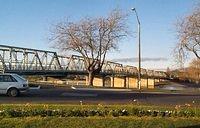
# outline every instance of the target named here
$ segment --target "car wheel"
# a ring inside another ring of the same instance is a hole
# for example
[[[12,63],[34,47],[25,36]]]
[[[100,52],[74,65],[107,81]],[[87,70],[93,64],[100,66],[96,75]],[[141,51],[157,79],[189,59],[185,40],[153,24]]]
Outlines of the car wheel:
[[[12,97],[16,97],[20,94],[19,93],[18,89],[14,88],[12,88],[8,90],[8,95]]]

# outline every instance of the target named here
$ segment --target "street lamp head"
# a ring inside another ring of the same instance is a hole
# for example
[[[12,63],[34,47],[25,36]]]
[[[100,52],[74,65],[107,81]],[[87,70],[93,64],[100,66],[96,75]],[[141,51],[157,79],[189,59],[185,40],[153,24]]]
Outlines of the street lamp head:
[[[135,8],[131,8],[132,11],[135,11]]]

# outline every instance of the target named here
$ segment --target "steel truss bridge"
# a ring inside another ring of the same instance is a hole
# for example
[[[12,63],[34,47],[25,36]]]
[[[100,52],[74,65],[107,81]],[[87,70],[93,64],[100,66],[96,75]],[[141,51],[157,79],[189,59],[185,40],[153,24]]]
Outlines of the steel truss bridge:
[[[6,73],[15,73],[23,75],[49,75],[58,76],[74,74],[79,75],[84,75],[88,74],[84,66],[84,61],[83,57],[75,55],[67,56],[61,56],[59,55],[55,52],[50,51],[19,47],[3,45],[0,45],[0,69]],[[105,62],[102,68],[100,75],[120,75],[133,76],[137,76],[138,72],[137,68],[132,66],[127,65],[125,66],[119,63],[117,63],[109,61],[105,61]],[[141,75],[144,77],[165,78],[166,78],[166,74],[164,72],[160,71],[156,71],[144,69],[141,69]]]

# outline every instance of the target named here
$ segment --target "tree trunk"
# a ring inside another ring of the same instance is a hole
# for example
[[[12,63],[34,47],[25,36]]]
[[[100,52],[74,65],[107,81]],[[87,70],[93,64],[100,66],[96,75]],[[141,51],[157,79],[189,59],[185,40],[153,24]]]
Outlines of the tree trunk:
[[[94,73],[90,71],[89,73],[88,80],[88,84],[89,86],[93,86]]]

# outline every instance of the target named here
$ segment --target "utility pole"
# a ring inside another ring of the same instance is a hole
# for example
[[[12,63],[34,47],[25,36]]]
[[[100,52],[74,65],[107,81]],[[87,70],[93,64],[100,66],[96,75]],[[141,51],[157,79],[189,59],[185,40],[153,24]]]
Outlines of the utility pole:
[[[141,42],[140,35],[141,35],[140,32],[141,28],[140,25],[140,21],[137,13],[136,8],[132,8],[131,10],[135,12],[137,20],[138,26],[138,81],[137,86],[138,84],[138,89],[141,90],[141,45],[140,40]]]

